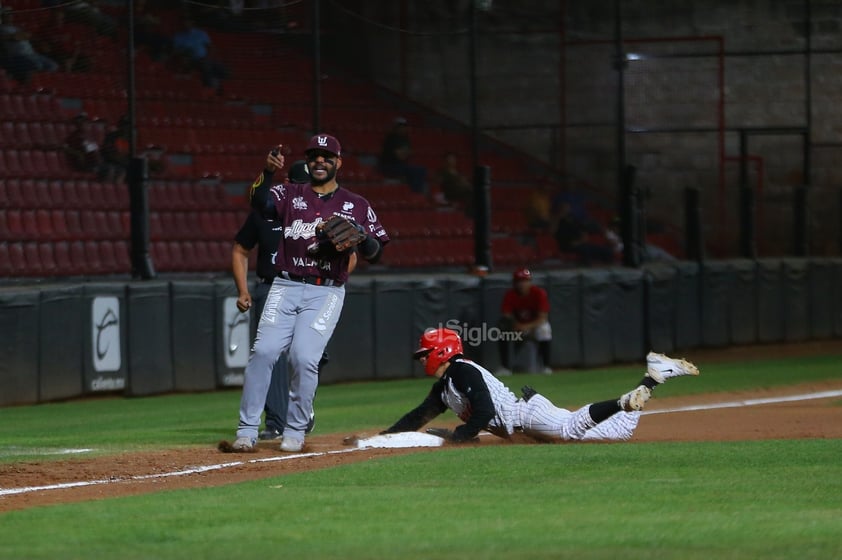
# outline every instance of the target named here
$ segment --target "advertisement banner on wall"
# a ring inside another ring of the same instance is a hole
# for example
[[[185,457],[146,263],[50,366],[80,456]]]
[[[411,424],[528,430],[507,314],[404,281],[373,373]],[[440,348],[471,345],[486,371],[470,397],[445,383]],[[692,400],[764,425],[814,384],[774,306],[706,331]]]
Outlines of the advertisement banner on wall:
[[[237,296],[233,283],[229,281],[221,281],[216,283],[215,290],[217,321],[216,346],[217,382],[218,386],[242,386],[244,379],[244,371],[249,359],[251,338],[251,316],[249,312],[241,313],[236,306]]]
[[[125,319],[125,284],[89,284],[84,287],[85,314],[86,316],[84,354],[84,392],[124,391],[126,387],[128,374],[127,353],[127,327]]]

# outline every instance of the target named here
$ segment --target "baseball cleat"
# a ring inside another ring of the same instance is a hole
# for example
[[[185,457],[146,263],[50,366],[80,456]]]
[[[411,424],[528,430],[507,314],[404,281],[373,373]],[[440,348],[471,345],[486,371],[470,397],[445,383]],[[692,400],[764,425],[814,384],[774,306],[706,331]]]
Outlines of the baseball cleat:
[[[621,409],[627,412],[642,411],[646,403],[652,395],[650,389],[642,385],[640,385],[633,390],[621,396],[619,402]]]
[[[699,371],[697,367],[689,361],[682,359],[674,359],[662,354],[651,352],[647,355],[647,375],[659,383],[663,383],[667,379],[680,376],[695,376],[699,375]]]
[[[305,429],[305,434],[310,434],[313,430],[315,426],[315,413],[311,412],[309,421],[308,422],[307,426]]]
[[[258,436],[258,440],[279,440],[282,436],[283,432],[273,428],[269,428],[271,429],[266,429],[260,432]]]
[[[302,451],[304,445],[304,441],[291,438],[292,437],[284,437],[281,443],[280,448],[281,451],[290,452],[298,452]]]
[[[254,450],[256,442],[255,438],[247,437],[238,437],[231,446],[236,451],[241,452],[245,452]]]

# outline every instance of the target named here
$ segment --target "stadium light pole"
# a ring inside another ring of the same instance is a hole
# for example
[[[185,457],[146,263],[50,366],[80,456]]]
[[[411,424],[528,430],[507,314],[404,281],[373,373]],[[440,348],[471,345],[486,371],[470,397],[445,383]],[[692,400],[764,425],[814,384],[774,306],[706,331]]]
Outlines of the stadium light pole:
[[[479,6],[482,0],[473,0],[470,5],[469,24],[469,43],[468,47],[471,142],[472,163],[474,171],[473,179],[474,235],[475,271],[487,271],[491,269],[492,259],[490,236],[490,168],[479,164],[479,123],[477,93],[477,17]],[[483,5],[489,5],[487,1]]]
[[[156,275],[149,250],[149,207],[147,186],[148,170],[146,157],[137,157],[136,134],[136,98],[134,28],[134,0],[128,0],[128,34],[127,57],[127,86],[129,130],[129,163],[126,173],[126,181],[129,192],[130,208],[130,250],[132,277],[152,280]]]

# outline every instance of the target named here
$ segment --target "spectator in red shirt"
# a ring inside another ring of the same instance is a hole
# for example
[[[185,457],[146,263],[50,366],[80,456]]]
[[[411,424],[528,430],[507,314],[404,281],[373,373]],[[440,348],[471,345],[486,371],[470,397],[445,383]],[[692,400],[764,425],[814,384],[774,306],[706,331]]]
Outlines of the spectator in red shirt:
[[[502,331],[513,333],[520,338],[513,341],[516,349],[529,340],[537,343],[542,365],[542,373],[551,375],[550,360],[550,346],[552,335],[548,317],[550,307],[546,290],[533,284],[531,271],[526,268],[520,268],[513,273],[513,286],[505,293],[502,301],[500,327]],[[497,372],[497,376],[507,376],[512,374],[511,359],[511,337],[501,336],[498,345],[500,355],[501,367]]]

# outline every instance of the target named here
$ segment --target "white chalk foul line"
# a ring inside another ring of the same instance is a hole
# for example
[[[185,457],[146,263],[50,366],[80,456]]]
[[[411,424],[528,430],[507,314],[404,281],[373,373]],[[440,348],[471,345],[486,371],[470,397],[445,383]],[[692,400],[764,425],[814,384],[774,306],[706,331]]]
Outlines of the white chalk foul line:
[[[698,405],[693,405],[659,410],[643,411],[644,415],[706,410],[751,406],[808,400],[838,397],[842,396],[842,390],[834,390],[807,394],[753,399]]]
[[[4,489],[0,487],[0,497],[42,491],[73,488],[130,481],[135,481],[164,478],[195,474],[250,464],[292,460],[296,459],[354,452],[362,449],[353,447],[347,449],[319,452],[304,453],[230,462],[190,468],[176,471],[146,475],[138,475],[130,477],[117,477],[106,479]],[[837,397],[842,396],[842,390],[834,390],[807,394],[735,401],[688,406],[643,412],[642,414],[658,414],[740,407]]]
[[[304,453],[255,459],[244,461],[237,461],[189,468],[177,471],[144,475],[137,475],[129,477],[115,477],[107,479],[61,483],[46,485],[4,489],[0,487],[0,497],[42,491],[74,488],[130,481],[139,481],[196,474],[250,464],[284,461],[295,459],[353,452],[360,450],[356,448],[348,448],[348,449],[320,452]]]

